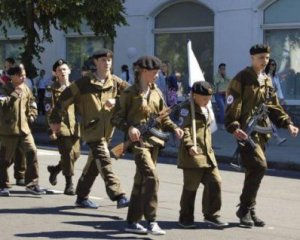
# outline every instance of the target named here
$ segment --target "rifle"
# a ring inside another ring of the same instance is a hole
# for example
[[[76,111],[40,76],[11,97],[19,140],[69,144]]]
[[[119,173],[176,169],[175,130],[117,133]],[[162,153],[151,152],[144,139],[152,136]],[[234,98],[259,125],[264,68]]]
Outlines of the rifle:
[[[156,126],[161,120],[163,118],[169,115],[171,111],[170,108],[165,108],[158,114],[151,114],[147,122],[138,126],[134,126],[140,131],[142,137],[146,134],[149,134],[154,136],[166,142],[169,138],[169,133],[166,133],[161,131],[156,128]],[[129,147],[131,146],[133,142],[129,139],[117,145],[111,149],[111,152],[115,158],[116,159],[118,159],[124,155]]]
[[[273,133],[272,132],[272,127],[270,123],[269,126],[265,127],[259,126],[257,122],[263,119],[268,119],[268,114],[267,116],[268,111],[267,107],[265,103],[261,103],[252,116],[249,120],[244,130],[248,137],[246,140],[238,140],[238,145],[235,151],[233,157],[232,156],[233,160],[230,164],[235,170],[241,171],[242,167],[240,159],[240,148],[245,146],[247,142],[254,150],[257,146],[256,144],[250,135],[254,132],[265,134]]]

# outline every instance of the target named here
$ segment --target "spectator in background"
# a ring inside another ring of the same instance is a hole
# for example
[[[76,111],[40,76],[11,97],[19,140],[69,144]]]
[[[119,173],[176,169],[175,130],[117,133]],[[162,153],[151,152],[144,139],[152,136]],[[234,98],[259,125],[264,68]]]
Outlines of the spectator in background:
[[[166,78],[167,72],[168,66],[167,68],[167,64],[165,61],[163,62],[162,63],[158,77],[158,78],[155,83],[156,83],[157,86],[161,91],[163,95],[165,102],[166,100],[167,91],[167,87]]]
[[[165,78],[167,86],[167,105],[170,106],[177,104],[177,97],[178,85],[176,76],[173,73],[172,75],[172,70],[170,65],[168,62],[164,62],[164,63],[162,66],[163,71],[165,75]]]
[[[272,83],[276,93],[281,105],[284,105],[285,103],[280,81],[279,77],[276,72],[277,72],[277,65],[275,60],[274,59],[270,59],[265,69],[265,73],[272,79]],[[272,125],[273,135],[277,142],[277,145],[281,145],[283,143],[288,139],[284,138],[281,138],[278,133],[278,131],[275,125],[272,122]]]
[[[129,70],[128,65],[122,65],[121,68],[121,79],[125,81],[129,82],[130,78]]]
[[[34,80],[35,85],[37,89],[38,103],[38,113],[40,113],[43,115],[45,115],[44,101],[45,95],[45,91],[46,87],[49,83],[50,82],[48,78],[45,77],[45,70],[43,69],[41,69],[38,78],[37,76]]]
[[[15,62],[14,58],[8,57],[10,58],[6,58],[5,61],[4,66],[4,70],[1,76],[0,81],[2,83],[6,83],[10,81],[10,79],[8,75],[7,76],[7,72],[15,63]]]
[[[221,63],[218,67],[218,71],[216,75],[214,77],[214,83],[216,90],[215,98],[217,105],[219,109],[219,122],[221,125],[221,129],[225,129],[224,125],[225,105],[225,100],[227,87],[230,80],[227,76],[226,73],[226,65],[225,63]]]
[[[29,79],[25,74],[25,80],[24,82],[26,86],[27,84],[27,86],[31,91],[36,98],[36,91],[34,83],[32,79]],[[24,64],[20,63],[22,64],[19,64],[20,68],[22,68],[25,72],[26,75],[26,72]]]

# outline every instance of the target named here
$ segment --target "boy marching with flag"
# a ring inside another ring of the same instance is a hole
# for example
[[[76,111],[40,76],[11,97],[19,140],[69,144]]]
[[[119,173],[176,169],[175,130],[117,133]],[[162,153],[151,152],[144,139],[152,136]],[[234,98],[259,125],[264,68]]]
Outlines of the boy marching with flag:
[[[191,43],[189,40],[188,47],[189,71],[189,82],[191,89],[190,101],[183,105],[180,112],[179,125],[184,131],[184,135],[181,141],[178,157],[178,168],[183,169],[183,178],[184,182],[180,205],[180,210],[179,225],[184,228],[194,228],[194,208],[197,189],[201,182],[204,186],[202,205],[202,211],[204,215],[204,220],[218,227],[224,227],[228,225],[220,220],[219,212],[221,208],[221,179],[214,153],[211,140],[212,131],[217,129],[214,121],[214,117],[210,102],[213,92],[211,85],[204,80],[203,74],[199,66],[191,47]]]

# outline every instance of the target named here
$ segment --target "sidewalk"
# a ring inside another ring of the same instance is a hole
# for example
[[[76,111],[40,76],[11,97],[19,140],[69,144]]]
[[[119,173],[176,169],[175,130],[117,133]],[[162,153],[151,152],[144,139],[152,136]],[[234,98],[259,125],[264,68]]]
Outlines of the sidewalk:
[[[295,170],[300,171],[300,136],[293,138],[289,135],[288,130],[284,129],[279,129],[279,136],[287,138],[287,141],[280,146],[279,147],[273,139],[270,140],[267,146],[266,154],[269,168],[283,169],[290,170]],[[218,162],[226,163],[230,163],[232,159],[233,154],[236,148],[236,142],[232,135],[225,131],[218,129],[213,135],[213,146]],[[45,120],[43,116],[39,116],[38,120],[34,127],[34,136],[37,146],[51,146],[46,128],[44,126]],[[172,157],[168,160],[173,164],[176,164],[178,147],[177,148],[171,138],[167,143],[165,147],[160,154],[161,156]],[[122,142],[123,138],[123,133],[119,131],[116,131],[112,140],[112,147]],[[85,146],[81,146],[83,151],[87,151],[89,147]],[[56,146],[52,144],[53,148]]]

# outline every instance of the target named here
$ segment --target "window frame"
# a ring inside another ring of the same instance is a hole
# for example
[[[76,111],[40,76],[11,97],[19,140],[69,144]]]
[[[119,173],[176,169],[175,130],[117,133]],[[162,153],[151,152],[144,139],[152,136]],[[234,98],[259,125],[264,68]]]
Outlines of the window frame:
[[[265,31],[268,30],[293,30],[298,29],[300,32],[300,22],[281,23],[272,23],[274,24],[268,23],[264,23],[264,20],[265,12],[269,6],[270,7],[272,4],[276,4],[276,1],[274,0],[271,1],[267,2],[268,3],[262,6],[261,7],[261,12],[262,12],[261,16],[262,22],[261,27],[263,35],[263,40],[265,43],[266,39],[266,35]],[[300,105],[300,99],[289,99],[284,101],[287,103],[285,104],[290,105]]]

